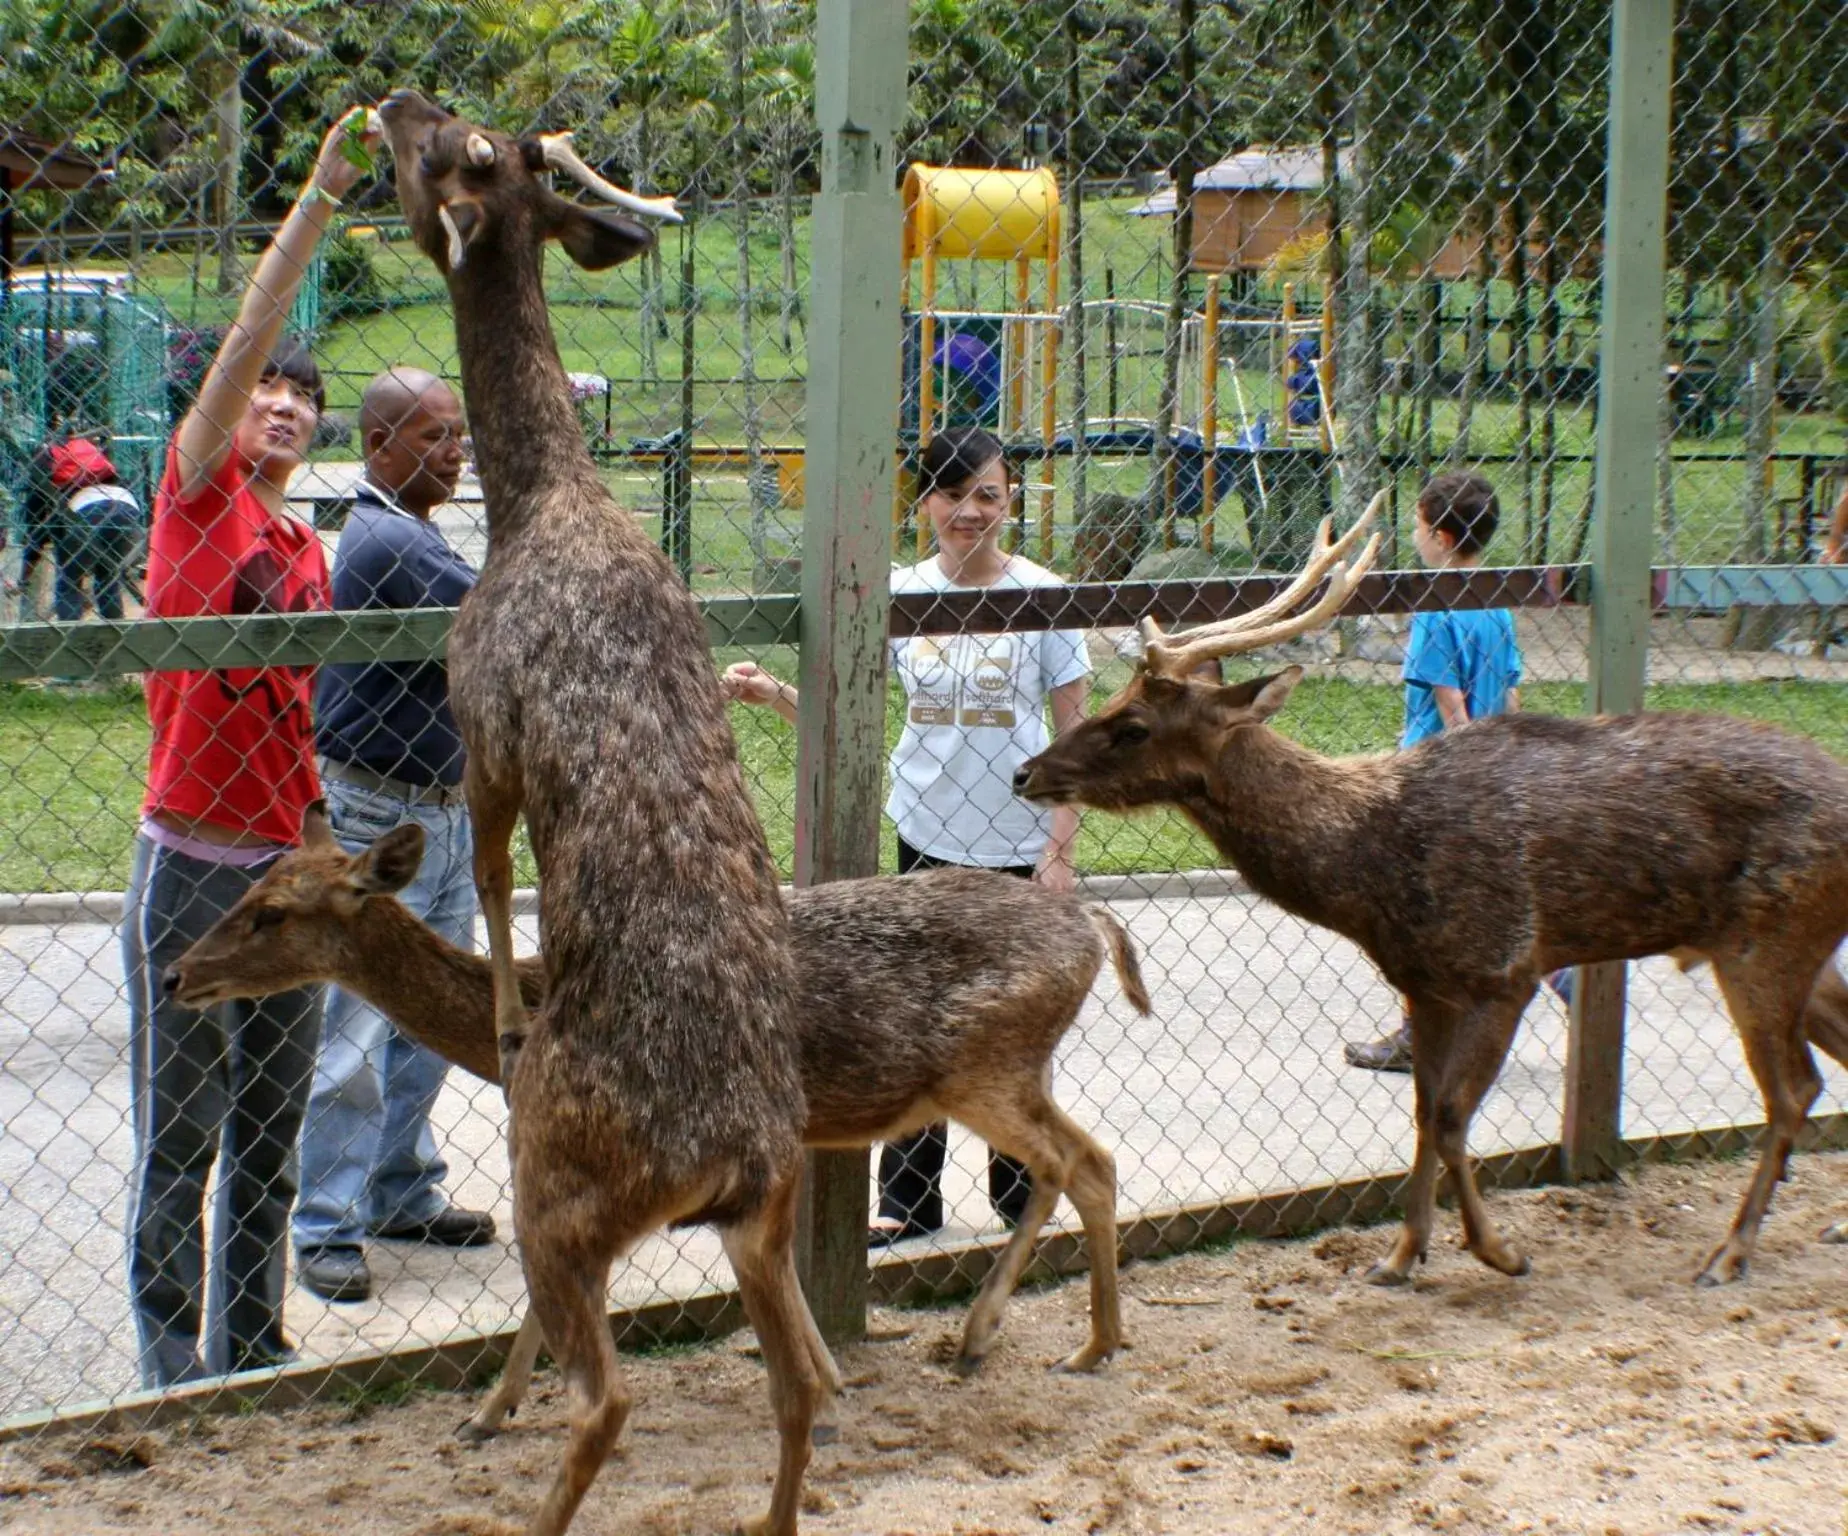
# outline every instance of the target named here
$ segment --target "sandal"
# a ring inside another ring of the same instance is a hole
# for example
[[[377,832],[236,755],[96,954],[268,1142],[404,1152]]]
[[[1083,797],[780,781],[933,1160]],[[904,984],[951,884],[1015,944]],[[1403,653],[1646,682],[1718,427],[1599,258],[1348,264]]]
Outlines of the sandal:
[[[868,1225],[868,1249],[887,1247],[907,1239],[929,1235],[932,1229],[910,1222],[900,1222],[892,1218],[876,1218]]]

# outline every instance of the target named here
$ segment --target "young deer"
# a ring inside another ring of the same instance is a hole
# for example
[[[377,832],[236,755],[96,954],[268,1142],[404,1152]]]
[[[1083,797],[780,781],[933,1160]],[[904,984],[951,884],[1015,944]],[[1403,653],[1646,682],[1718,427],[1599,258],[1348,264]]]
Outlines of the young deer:
[[[1805,1037],[1848,1064],[1848,1032],[1805,1001],[1848,927],[1848,768],[1810,741],[1743,720],[1683,714],[1567,719],[1523,714],[1482,720],[1399,753],[1330,761],[1265,727],[1303,675],[1299,667],[1221,688],[1185,676],[1203,660],[1272,645],[1334,616],[1373,557],[1378,536],[1351,566],[1339,563],[1371,516],[1332,545],[1325,524],[1312,562],[1292,588],[1265,608],[1167,640],[1149,623],[1144,667],[1114,700],[1019,771],[1016,791],[1040,803],[1080,803],[1109,811],[1172,803],[1192,818],[1261,895],[1354,941],[1410,1001],[1417,1146],[1400,1240],[1368,1277],[1378,1284],[1402,1284],[1428,1249],[1439,1160],[1455,1178],[1467,1249],[1505,1274],[1525,1273],[1528,1261],[1497,1234],[1478,1194],[1465,1147],[1470,1120],[1499,1069],[1539,978],[1560,967],[1683,951],[1711,960],[1765,1103],[1769,1129],[1762,1157],[1730,1232],[1698,1274],[1703,1285],[1743,1276],[1764,1214],[1821,1081]],[[1286,617],[1326,575],[1328,589],[1307,613]]]
[[[647,250],[652,234],[621,215],[571,204],[539,179],[551,167],[603,188],[560,138],[515,140],[460,120],[411,91],[396,91],[379,105],[412,237],[446,277],[488,520],[488,556],[449,640],[450,697],[468,754],[464,785],[477,843],[476,873],[488,932],[521,1255],[530,1298],[573,1394],[575,1421],[562,1466],[531,1528],[536,1536],[563,1532],[612,1448],[630,1408],[602,1304],[611,1262],[664,1224],[716,1223],[765,1354],[781,1447],[770,1512],[756,1530],[794,1533],[813,1416],[832,1365],[797,1286],[793,1247],[804,1113],[793,1028],[786,917],[763,834],[746,791],[695,600],[636,521],[612,500],[583,441],[542,294],[543,248],[554,238],[578,265],[600,270]],[[511,944],[512,834],[523,813],[541,877],[540,923],[548,995],[527,1022]]]
[[[860,1147],[948,1116],[1026,1164],[1033,1174],[1033,1198],[970,1312],[958,1361],[964,1371],[980,1366],[1039,1231],[1063,1191],[1080,1214],[1091,1258],[1091,1337],[1060,1369],[1089,1371],[1113,1356],[1124,1338],[1116,1287],[1115,1162],[1049,1096],[1050,1061],[1109,955],[1126,998],[1145,1016],[1151,1009],[1133,945],[1119,922],[1103,910],[1033,883],[975,870],[951,869],[908,877],[840,882],[794,892],[788,902],[797,976],[795,1014],[808,1116],[802,1139],[813,1147]],[[304,822],[304,845],[287,855],[169,969],[164,986],[181,1002],[194,1007],[331,980],[365,998],[416,1040],[489,1082],[500,1079],[488,961],[450,945],[391,896],[412,879],[423,855],[423,829],[407,823],[353,856],[336,843],[324,815],[312,810]],[[537,1319],[527,1315],[498,1389],[463,1429],[474,1439],[493,1433],[523,1397],[540,1341]],[[541,961],[534,956],[516,963],[526,1003],[537,1009],[546,989]]]

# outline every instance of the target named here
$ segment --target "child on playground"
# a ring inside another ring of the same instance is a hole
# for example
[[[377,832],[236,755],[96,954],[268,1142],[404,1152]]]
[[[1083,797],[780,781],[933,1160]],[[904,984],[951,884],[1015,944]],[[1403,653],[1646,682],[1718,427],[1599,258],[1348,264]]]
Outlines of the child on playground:
[[[1506,609],[1424,611],[1412,616],[1402,674],[1407,689],[1401,750],[1476,719],[1518,711],[1522,663],[1512,612]],[[1458,471],[1436,475],[1417,497],[1414,543],[1423,565],[1440,571],[1477,569],[1498,527],[1500,511],[1494,488],[1481,474]],[[1348,1064],[1372,1071],[1411,1071],[1410,1023],[1403,1020],[1398,1030],[1375,1041],[1343,1046]],[[1563,997],[1569,996],[1569,971],[1548,976],[1548,983]]]

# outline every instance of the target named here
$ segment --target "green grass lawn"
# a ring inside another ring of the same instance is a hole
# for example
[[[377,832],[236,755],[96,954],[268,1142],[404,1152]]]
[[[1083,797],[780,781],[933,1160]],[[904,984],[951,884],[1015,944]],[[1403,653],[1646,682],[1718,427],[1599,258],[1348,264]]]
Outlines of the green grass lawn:
[[[125,882],[145,769],[147,730],[139,687],[118,685],[92,691],[0,686],[0,892],[120,890]],[[1835,753],[1848,758],[1848,685],[1787,682],[1744,685],[1673,685],[1650,689],[1650,708],[1712,710],[1763,720],[1811,735]],[[1289,735],[1327,754],[1390,749],[1398,736],[1403,702],[1399,689],[1312,676],[1297,691],[1277,724]],[[1155,812],[1133,817],[1087,814],[1079,840],[1078,863],[1087,872],[1155,872],[1217,865],[1218,858],[1197,832],[1172,812]],[[791,870],[794,829],[795,731],[768,712],[733,707],[741,757],[774,853],[785,874]],[[1582,706],[1583,689],[1571,684],[1542,684],[1523,690],[1529,709],[1575,714]],[[794,676],[794,651],[783,647],[753,657],[781,675]],[[1117,662],[1097,678],[1093,701],[1100,701],[1123,682],[1128,668]],[[902,703],[895,689],[888,703],[887,743],[895,742],[902,724]],[[893,869],[895,852],[889,826],[883,829],[882,869]],[[721,651],[721,666],[746,653]],[[529,862],[522,860],[522,884],[533,878]]]

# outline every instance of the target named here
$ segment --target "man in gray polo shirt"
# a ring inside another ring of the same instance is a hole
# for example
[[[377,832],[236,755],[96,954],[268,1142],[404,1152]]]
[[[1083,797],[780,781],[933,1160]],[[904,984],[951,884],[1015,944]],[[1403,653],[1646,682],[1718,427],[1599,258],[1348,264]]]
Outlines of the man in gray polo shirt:
[[[301,1139],[300,1192],[293,1223],[299,1279],[328,1301],[363,1301],[373,1290],[363,1244],[367,1236],[457,1247],[484,1244],[495,1234],[491,1215],[454,1207],[439,1185],[448,1171],[436,1148],[428,1120],[448,1066],[442,1058],[403,1037],[390,1020],[337,986],[329,989],[323,1041]],[[473,949],[475,908],[471,832],[460,786],[465,753],[448,703],[446,667],[436,661],[325,665],[317,685],[316,736],[332,828],[353,851],[413,819],[426,831],[423,865],[400,899],[453,944]],[[453,607],[475,582],[476,573],[448,544],[430,516],[454,494],[464,463],[462,410],[449,386],[423,370],[396,368],[371,381],[362,400],[359,424],[366,468],[336,552],[331,581],[335,609]]]

